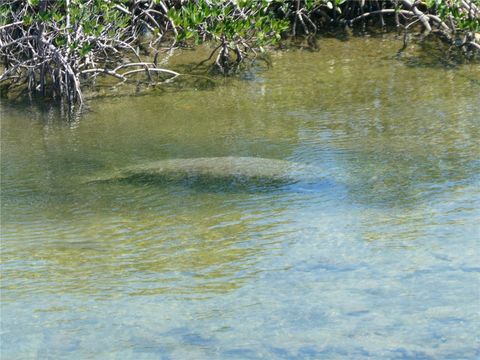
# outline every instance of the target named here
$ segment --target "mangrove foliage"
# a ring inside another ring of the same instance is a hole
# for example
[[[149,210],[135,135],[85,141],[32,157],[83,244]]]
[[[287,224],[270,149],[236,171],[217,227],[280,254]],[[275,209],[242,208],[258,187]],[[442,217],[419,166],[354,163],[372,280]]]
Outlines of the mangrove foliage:
[[[240,67],[248,64],[266,49],[293,37],[306,39],[310,46],[315,47],[318,33],[340,31],[348,33],[351,28],[363,31],[373,28],[396,31],[406,36],[410,32],[421,34],[421,38],[438,37],[449,48],[458,49],[465,57],[476,57],[480,51],[480,0],[391,0],[387,1],[375,0],[27,0],[2,0],[0,4],[0,44],[1,70],[0,81],[2,94],[6,96],[13,91],[31,95],[35,94],[64,101],[71,104],[84,102],[82,90],[87,85],[94,85],[100,77],[108,77],[122,82],[141,81],[152,85],[172,80],[182,74],[164,67],[165,59],[174,49],[209,42],[213,43],[210,57],[202,62],[210,64],[212,69],[224,75],[235,73]]]

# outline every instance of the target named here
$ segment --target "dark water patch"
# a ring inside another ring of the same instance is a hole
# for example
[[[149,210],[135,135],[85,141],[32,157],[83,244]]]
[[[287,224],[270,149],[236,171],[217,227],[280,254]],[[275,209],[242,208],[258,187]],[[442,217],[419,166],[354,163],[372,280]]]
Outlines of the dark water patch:
[[[392,357],[393,359],[406,360],[433,360],[434,358],[430,356],[429,356],[423,352],[401,348],[397,348],[389,353],[394,357]]]
[[[225,176],[219,177],[211,176],[191,175],[180,178],[176,176],[162,175],[148,175],[140,174],[117,180],[106,180],[107,184],[115,184],[113,183],[140,185],[157,186],[178,187],[178,186],[194,190],[200,192],[207,192],[228,193],[243,192],[252,193],[259,192],[278,191],[295,181],[286,179],[284,181],[260,177],[244,179],[240,177],[234,176],[229,177]]]

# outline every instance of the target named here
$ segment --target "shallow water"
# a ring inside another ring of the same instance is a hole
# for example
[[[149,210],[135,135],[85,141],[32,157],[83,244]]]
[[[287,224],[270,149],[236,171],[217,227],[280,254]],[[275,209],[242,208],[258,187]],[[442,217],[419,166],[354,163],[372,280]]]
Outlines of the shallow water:
[[[320,52],[290,51],[274,54],[272,69],[254,69],[243,77],[214,87],[160,91],[141,96],[124,96],[90,99],[86,113],[66,121],[59,111],[1,102],[1,237],[2,257],[1,360],[41,358],[144,359],[468,359],[479,358],[480,296],[479,191],[480,74],[476,65],[451,67],[424,65],[413,49],[407,58],[396,54],[402,43],[373,38],[345,40],[323,39]],[[216,156],[248,156],[281,159],[322,168],[328,178],[306,187],[296,184],[265,191],[226,191],[182,184],[85,184],[85,178],[127,166],[165,159]],[[171,61],[183,62],[188,54]]]

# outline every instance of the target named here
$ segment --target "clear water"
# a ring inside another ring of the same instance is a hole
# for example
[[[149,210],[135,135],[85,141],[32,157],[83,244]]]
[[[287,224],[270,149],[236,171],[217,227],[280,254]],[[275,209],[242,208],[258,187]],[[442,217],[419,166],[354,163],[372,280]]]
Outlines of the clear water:
[[[320,52],[290,51],[274,54],[272,69],[251,71],[244,79],[230,80],[218,86],[157,91],[141,96],[97,97],[88,101],[89,112],[67,122],[60,112],[3,101],[1,105],[1,301],[1,359],[11,359],[474,359],[479,357],[480,264],[479,189],[480,73],[477,65],[447,67],[424,61],[412,48],[403,57],[395,54],[402,44],[391,40],[354,38],[349,41],[322,40]],[[293,186],[266,191],[211,191],[177,185],[85,184],[83,179],[97,173],[154,160],[211,156],[251,156],[289,160],[320,167],[331,176],[314,187]],[[173,61],[188,61],[188,53]]]

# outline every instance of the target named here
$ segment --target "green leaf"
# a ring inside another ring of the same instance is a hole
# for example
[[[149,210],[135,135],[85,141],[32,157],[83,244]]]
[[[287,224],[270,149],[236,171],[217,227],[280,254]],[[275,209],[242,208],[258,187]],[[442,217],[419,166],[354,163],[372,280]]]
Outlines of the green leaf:
[[[81,48],[79,50],[79,54],[82,56],[86,56],[92,49],[91,45],[87,43],[88,44],[83,44]]]
[[[61,47],[65,45],[66,43],[66,38],[64,37],[56,37],[54,41],[56,46],[59,47]]]
[[[61,22],[63,20],[64,16],[60,13],[54,13],[53,16],[53,20],[58,23],[59,22]]]
[[[32,16],[30,14],[26,14],[25,16],[24,14],[23,20],[23,24],[27,26],[28,26],[32,24],[33,20]]]
[[[41,21],[45,22],[49,21],[51,17],[51,13],[47,11],[43,11],[39,12],[39,17],[41,20]]]

